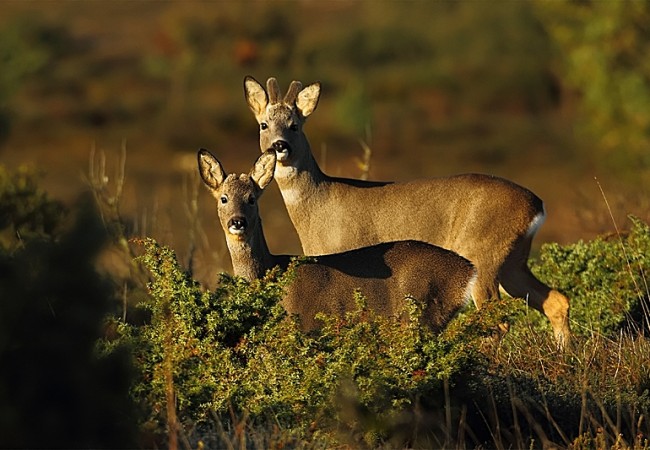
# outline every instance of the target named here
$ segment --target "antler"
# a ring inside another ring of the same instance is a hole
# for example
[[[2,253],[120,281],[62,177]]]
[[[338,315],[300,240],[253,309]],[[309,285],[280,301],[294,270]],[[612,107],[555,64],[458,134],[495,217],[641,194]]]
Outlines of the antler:
[[[279,102],[280,95],[280,91],[278,83],[276,78],[272,77],[267,80],[267,91],[269,98],[269,103],[274,104]]]
[[[290,105],[294,104],[296,101],[298,93],[302,90],[302,82],[293,80],[295,81],[292,81],[286,94],[285,95],[283,102]]]

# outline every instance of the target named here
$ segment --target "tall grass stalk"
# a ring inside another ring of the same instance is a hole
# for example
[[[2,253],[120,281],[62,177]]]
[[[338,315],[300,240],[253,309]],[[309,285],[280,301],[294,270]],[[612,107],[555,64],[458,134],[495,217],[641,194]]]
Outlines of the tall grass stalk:
[[[640,303],[642,309],[646,327],[650,331],[650,289],[647,277],[641,264],[638,264],[638,268],[641,274],[641,279],[643,283],[643,287],[639,286],[633,274],[631,259],[629,255],[621,234],[621,232],[615,219],[609,202],[600,182],[595,178],[596,182],[606,206],[620,244],[622,252],[625,258],[629,274],[637,290]]]

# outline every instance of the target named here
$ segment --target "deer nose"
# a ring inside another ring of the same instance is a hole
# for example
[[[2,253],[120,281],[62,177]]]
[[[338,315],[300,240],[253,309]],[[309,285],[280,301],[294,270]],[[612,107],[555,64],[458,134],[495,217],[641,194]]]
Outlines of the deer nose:
[[[272,143],[272,148],[276,153],[277,157],[277,161],[281,162],[287,160],[289,156],[291,149],[289,143],[283,140],[278,140]]]
[[[284,140],[278,140],[272,143],[272,149],[279,153],[286,152],[290,151],[290,147],[289,143]]]
[[[238,234],[243,234],[246,229],[247,225],[247,220],[243,217],[234,217],[229,220],[228,224],[228,228],[231,234],[240,235]]]

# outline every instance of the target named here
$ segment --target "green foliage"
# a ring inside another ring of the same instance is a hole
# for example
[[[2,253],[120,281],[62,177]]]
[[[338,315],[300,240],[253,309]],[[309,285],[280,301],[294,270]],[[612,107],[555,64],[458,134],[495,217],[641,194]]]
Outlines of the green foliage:
[[[34,172],[22,167],[14,172],[10,172],[0,165],[0,250],[10,251],[16,248],[23,242],[38,238],[43,238],[52,236],[64,216],[64,207],[60,202],[50,199],[45,191],[39,187]]]
[[[67,231],[58,233],[51,239],[24,238],[20,246],[9,252],[0,251],[0,376],[0,446],[11,448],[109,448],[131,447],[134,443],[133,408],[129,398],[130,368],[127,355],[119,349],[101,358],[96,351],[96,342],[103,334],[105,316],[114,310],[113,285],[96,273],[95,260],[106,240],[106,234],[98,215],[87,201],[80,205],[73,224]],[[17,211],[31,211],[35,197],[28,195],[12,198]],[[19,223],[9,224],[14,230],[24,226],[21,213],[8,218],[19,218]],[[41,223],[39,214],[30,215],[26,223]]]
[[[588,335],[594,332],[610,335],[629,325],[648,327],[650,318],[649,303],[648,278],[650,274],[650,226],[635,217],[630,217],[632,228],[626,235],[607,237],[600,237],[588,242],[581,241],[574,244],[563,246],[553,243],[543,245],[538,260],[533,262],[532,270],[542,280],[562,291],[570,298],[572,324],[574,333]]]
[[[37,27],[33,26],[34,22],[23,18],[12,22],[2,27],[0,33],[0,59],[2,66],[0,73],[0,107],[4,106],[11,95],[16,92],[24,77],[34,73],[44,66],[48,59],[48,54],[38,38]]]
[[[24,83],[27,78],[37,73],[46,67],[48,63],[60,55],[60,50],[66,47],[68,42],[62,38],[67,35],[62,28],[46,24],[32,14],[28,16],[22,16],[1,24],[0,29],[0,143],[6,138],[10,131],[12,108],[10,104],[12,98]]]
[[[650,3],[634,1],[615,1],[557,2],[539,1],[536,5],[544,24],[559,51],[562,74],[568,85],[581,92],[580,107],[582,116],[579,122],[583,136],[588,140],[587,150],[590,154],[596,151],[604,167],[619,169],[625,166],[638,174],[639,166],[648,168],[650,164],[650,108],[650,66],[647,55],[650,50],[650,36],[647,25],[650,20]]]
[[[452,327],[437,337],[418,324],[422,306],[413,301],[407,301],[408,320],[403,324],[396,319],[379,317],[365,307],[365,298],[355,293],[359,309],[341,318],[322,316],[323,328],[309,334],[302,333],[295,318],[288,318],[279,302],[283,287],[292,280],[293,268],[281,275],[272,270],[264,279],[250,283],[223,274],[214,292],[206,292],[180,268],[173,251],[149,239],[142,241],[144,253],[139,259],[151,272],[150,299],[142,306],[151,311],[151,321],[141,326],[119,323],[122,343],[129,343],[140,372],[139,380],[133,390],[134,397],[148,407],[150,424],[160,431],[169,416],[168,403],[172,398],[185,430],[211,424],[213,412],[225,421],[229,420],[229,411],[249,414],[252,421],[274,421],[300,434],[317,431],[327,437],[339,423],[361,434],[370,433],[378,442],[387,437],[388,430],[395,425],[403,411],[415,408],[420,398],[441,392],[444,379],[452,381],[462,372],[472,371],[482,365],[479,343],[505,316],[503,305],[480,313],[469,311],[457,319]],[[170,378],[173,385],[173,396],[168,393]],[[373,416],[372,422],[364,422],[361,417]]]
[[[151,312],[151,321],[141,327],[119,323],[118,328],[125,343],[130,343],[141,375],[140,381],[134,388],[135,398],[147,404],[152,421],[164,419],[158,414],[164,409],[168,393],[166,383],[167,377],[172,376],[179,415],[188,423],[205,421],[212,410],[225,411],[237,395],[236,382],[242,375],[242,363],[238,358],[236,348],[247,339],[253,338],[269,324],[278,322],[282,310],[274,307],[279,294],[280,285],[272,281],[250,285],[239,279],[223,276],[215,293],[206,292],[180,268],[173,251],[149,239],[142,241],[145,252],[139,259],[151,273],[150,300],[140,305]]]
[[[449,445],[527,447],[533,442],[558,442],[586,449],[597,439],[611,446],[645,448],[635,437],[648,430],[641,418],[650,411],[650,373],[645,363],[650,345],[643,335],[617,334],[631,319],[648,319],[641,300],[647,300],[646,278],[650,245],[650,226],[632,217],[632,229],[621,237],[563,246],[548,244],[533,267],[535,272],[567,293],[572,298],[575,339],[567,353],[559,356],[549,332],[540,332],[519,317],[503,342],[493,338],[494,331],[524,308],[518,299],[489,302],[482,310],[467,309],[438,336],[418,325],[422,306],[408,298],[402,319],[379,317],[367,308],[364,297],[353,292],[359,308],[343,317],[322,316],[323,328],[307,334],[300,330],[298,319],[287,316],[279,301],[294,272],[271,271],[265,278],[252,283],[222,274],[214,292],[207,292],[178,265],[174,252],[150,239],[139,241],[144,251],[138,260],[150,274],[149,296],[141,303],[149,318],[126,323],[114,318],[103,326],[110,332],[97,351],[95,344],[106,312],[111,310],[113,288],[95,274],[91,261],[107,239],[106,229],[91,210],[83,208],[76,225],[66,233],[53,232],[56,239],[31,239],[0,257],[0,298],[19,300],[1,303],[0,362],[6,369],[0,378],[0,416],[6,443],[40,445],[36,437],[28,442],[18,436],[25,426],[38,426],[47,442],[81,446],[122,445],[132,441],[132,405],[123,395],[130,377],[127,351],[136,370],[130,387],[132,400],[145,412],[140,417],[143,432],[160,436],[177,428],[192,442],[230,443],[229,432],[241,439],[242,425],[252,437],[281,445],[320,445],[445,447]],[[47,418],[51,416],[72,418],[74,429]],[[592,312],[593,304],[603,305],[597,314]],[[29,369],[39,364],[52,371]],[[54,393],[62,391],[71,404]],[[588,334],[575,325],[587,324]]]

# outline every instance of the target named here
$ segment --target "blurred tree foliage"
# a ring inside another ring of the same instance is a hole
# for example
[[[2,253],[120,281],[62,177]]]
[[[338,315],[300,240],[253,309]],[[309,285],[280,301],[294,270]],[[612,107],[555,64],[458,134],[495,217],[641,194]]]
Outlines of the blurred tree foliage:
[[[52,200],[38,187],[34,177],[26,172],[8,173],[0,166],[0,228],[3,238],[0,244],[0,388],[0,448],[59,448],[132,447],[135,435],[132,419],[134,408],[127,395],[131,366],[124,352],[117,351],[109,356],[100,358],[95,348],[97,340],[103,335],[105,315],[115,307],[114,285],[95,271],[96,257],[107,241],[107,232],[89,200],[79,204],[71,224],[65,224],[61,204]]]
[[[24,243],[39,238],[51,238],[59,226],[65,212],[63,204],[55,200],[50,199],[46,192],[39,187],[36,179],[36,175],[31,169],[21,168],[13,172],[7,170],[4,166],[0,165],[0,249],[8,251],[14,250]]]
[[[75,50],[70,45],[70,37],[65,26],[50,24],[32,14],[18,17],[0,25],[0,143],[7,136],[10,130],[12,110],[11,99],[19,90],[29,76],[37,74],[63,54]]]
[[[47,118],[49,105],[56,106],[56,115],[72,126],[138,125],[139,130],[152,126],[175,145],[182,146],[213,140],[216,133],[243,135],[255,127],[241,99],[241,79],[247,72],[263,80],[274,74],[285,87],[294,77],[305,82],[321,80],[324,86],[320,130],[330,136],[353,134],[352,140],[364,136],[367,126],[376,127],[391,122],[397,132],[404,127],[408,141],[418,136],[417,130],[443,125],[422,119],[428,110],[437,106],[422,92],[435,93],[446,106],[441,119],[462,123],[466,114],[503,112],[539,112],[555,105],[555,80],[549,76],[549,42],[529,3],[439,2],[384,2],[362,1],[285,3],[227,2],[214,9],[210,4],[194,4],[190,7],[165,4],[139,5],[143,13],[157,15],[161,20],[139,25],[140,46],[125,39],[134,20],[126,12],[99,5],[81,7],[97,25],[96,30],[80,29],[75,11],[51,20],[70,19],[56,27],[43,19],[33,18],[30,27],[22,27],[20,17],[8,18],[7,23],[41,55],[40,67],[46,67],[24,92],[35,118]],[[124,36],[113,31],[112,20],[125,22]],[[8,40],[6,46],[17,55],[30,56]],[[349,20],[345,27],[337,26],[342,16]],[[38,36],[51,35],[47,42]],[[512,141],[512,149],[522,147]],[[47,95],[46,103],[37,98]]]
[[[588,152],[594,153],[593,159],[615,169],[626,169],[637,174],[650,167],[650,52],[650,3],[644,1],[625,0],[621,1],[570,1],[560,2],[538,1],[536,6],[545,27],[556,46],[560,57],[561,75],[566,84],[580,94],[579,111],[579,132],[587,142]]]

